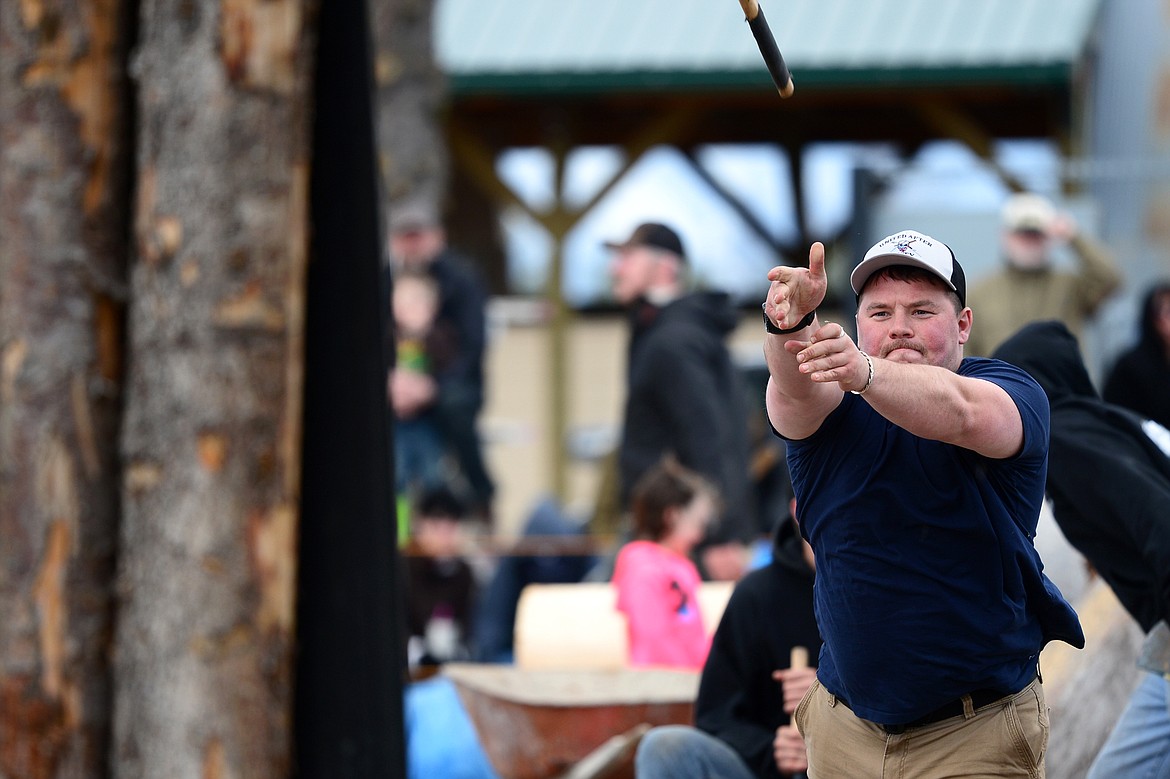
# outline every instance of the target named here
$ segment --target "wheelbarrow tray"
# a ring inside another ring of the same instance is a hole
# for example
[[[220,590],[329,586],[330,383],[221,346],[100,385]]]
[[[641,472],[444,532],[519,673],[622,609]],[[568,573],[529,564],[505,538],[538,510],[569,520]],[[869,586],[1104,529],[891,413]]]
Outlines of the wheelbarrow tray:
[[[453,663],[445,664],[442,672],[452,680],[494,769],[503,779],[547,779],[564,773],[611,738],[641,725],[691,724],[699,679],[698,672],[662,669],[602,669],[565,671],[521,668],[512,665]]]

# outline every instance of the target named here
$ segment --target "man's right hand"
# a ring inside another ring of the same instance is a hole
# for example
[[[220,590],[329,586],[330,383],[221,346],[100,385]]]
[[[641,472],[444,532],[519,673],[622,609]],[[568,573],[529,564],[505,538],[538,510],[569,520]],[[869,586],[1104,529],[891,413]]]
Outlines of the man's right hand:
[[[827,289],[827,279],[824,266],[825,254],[823,243],[815,242],[810,248],[808,268],[783,266],[773,267],[767,275],[771,282],[764,309],[768,317],[781,329],[789,329],[795,326],[805,315],[814,310],[823,302]]]
[[[783,709],[787,714],[792,715],[796,708],[816,679],[816,668],[810,667],[803,668],[792,668],[772,671],[772,678],[782,685]]]

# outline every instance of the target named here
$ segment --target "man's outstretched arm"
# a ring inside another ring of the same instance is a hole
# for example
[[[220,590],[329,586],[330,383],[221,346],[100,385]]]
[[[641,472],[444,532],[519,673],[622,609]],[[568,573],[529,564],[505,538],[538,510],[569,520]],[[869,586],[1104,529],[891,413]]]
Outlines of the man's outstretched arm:
[[[785,334],[765,334],[764,351],[770,376],[766,392],[766,407],[772,426],[786,438],[802,439],[816,431],[825,418],[840,403],[842,392],[836,384],[816,383],[800,373],[796,352],[788,346],[808,345],[823,328],[814,312],[824,299],[827,287],[824,265],[824,246],[817,241],[810,249],[809,268],[778,266],[768,273],[771,284],[764,305],[765,316],[779,329],[796,328],[808,314],[813,313],[811,321],[804,327]]]

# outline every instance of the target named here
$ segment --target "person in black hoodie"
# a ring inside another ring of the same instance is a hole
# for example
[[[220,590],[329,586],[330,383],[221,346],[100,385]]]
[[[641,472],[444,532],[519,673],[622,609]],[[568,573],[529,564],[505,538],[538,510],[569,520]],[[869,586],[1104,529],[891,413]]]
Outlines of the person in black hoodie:
[[[1170,428],[1170,281],[1164,281],[1151,286],[1143,300],[1138,343],[1120,356],[1107,376],[1102,396],[1108,402],[1128,408],[1165,426]]]
[[[614,253],[611,269],[614,299],[629,310],[631,329],[628,357],[628,391],[618,457],[621,506],[628,507],[631,490],[641,476],[668,454],[717,485],[724,509],[718,522],[714,523],[700,553],[701,568],[709,579],[739,579],[746,567],[758,525],[752,510],[747,417],[742,386],[725,341],[739,319],[726,293],[686,291],[686,255],[677,232],[662,224],[648,223],[638,226],[628,240],[605,244]]]
[[[998,348],[994,356],[1027,370],[1045,390],[1051,405],[1051,439],[1046,490],[1053,503],[1054,517],[1066,537],[1088,560],[1117,595],[1120,602],[1147,633],[1138,664],[1147,672],[1089,772],[1089,779],[1139,777],[1170,778],[1170,596],[1170,456],[1156,441],[1170,438],[1164,427],[1098,397],[1084,364],[1075,337],[1058,321],[1044,321],[1025,326]]]
[[[789,668],[793,647],[804,647],[815,658],[821,643],[813,611],[814,568],[811,548],[801,539],[792,517],[778,524],[774,534],[772,562],[746,575],[736,586],[723,613],[702,673],[695,709],[695,727],[664,726],[651,729],[640,742],[635,760],[637,779],[772,779],[801,775],[806,768],[803,743],[789,716],[815,677],[815,668]]]

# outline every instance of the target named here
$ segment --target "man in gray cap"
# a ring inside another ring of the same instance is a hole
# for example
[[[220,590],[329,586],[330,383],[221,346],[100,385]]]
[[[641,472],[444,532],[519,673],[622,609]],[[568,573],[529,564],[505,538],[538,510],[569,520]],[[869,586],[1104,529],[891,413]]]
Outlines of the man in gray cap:
[[[701,569],[708,578],[738,579],[745,571],[757,523],[751,504],[747,416],[743,389],[725,341],[740,317],[724,292],[688,291],[686,255],[678,234],[667,225],[652,222],[639,225],[625,241],[605,243],[613,253],[610,269],[614,299],[629,310],[631,331],[628,356],[628,389],[619,454],[619,476],[622,505],[627,507],[633,484],[667,454],[673,454],[681,464],[702,474],[719,488],[723,511],[700,551]]]
[[[454,352],[443,361],[444,368],[431,376],[409,371],[391,371],[389,392],[396,416],[411,417],[426,409],[434,409],[445,441],[458,463],[471,494],[465,496],[480,518],[490,518],[494,485],[483,460],[476,422],[484,401],[484,361],[486,346],[486,319],[487,285],[475,265],[467,258],[447,246],[446,235],[434,204],[425,200],[413,200],[390,206],[389,215],[390,275],[398,268],[428,273],[437,283],[439,298],[436,321],[453,333]],[[393,330],[387,327],[387,337],[392,336]]]
[[[946,243],[909,229],[875,243],[850,275],[858,303],[856,343],[839,323],[819,322],[816,311],[827,293],[823,245],[813,244],[808,268],[773,267],[764,308],[766,357],[770,374],[765,403],[774,430],[785,439],[802,534],[814,549],[817,574],[815,610],[823,641],[816,681],[795,712],[812,776],[900,777],[964,776],[1043,777],[1049,715],[1038,675],[1038,653],[1052,639],[1083,647],[1084,639],[1076,614],[1045,575],[1033,541],[1044,492],[1049,436],[1048,402],[1040,386],[1022,370],[999,360],[963,357],[973,320],[963,269]]]

